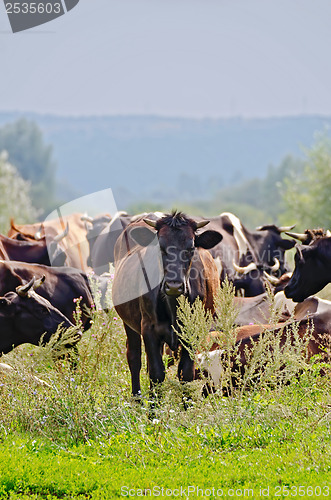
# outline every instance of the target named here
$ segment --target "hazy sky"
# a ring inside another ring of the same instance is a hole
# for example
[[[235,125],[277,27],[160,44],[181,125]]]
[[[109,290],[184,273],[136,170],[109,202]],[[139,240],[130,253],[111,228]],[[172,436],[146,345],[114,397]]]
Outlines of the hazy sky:
[[[206,117],[291,115],[305,113],[331,114],[331,0],[80,0],[78,6],[64,16],[41,27],[18,34],[11,33],[3,2],[0,3],[0,111],[13,110],[82,115],[99,114],[154,114],[176,116]]]

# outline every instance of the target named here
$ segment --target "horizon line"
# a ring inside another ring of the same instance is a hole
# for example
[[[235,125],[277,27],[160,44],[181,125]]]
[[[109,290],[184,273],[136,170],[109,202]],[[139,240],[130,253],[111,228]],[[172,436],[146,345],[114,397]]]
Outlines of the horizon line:
[[[278,115],[273,114],[267,115],[246,115],[210,116],[200,116],[170,115],[158,113],[134,113],[94,114],[64,114],[53,112],[30,111],[14,110],[0,110],[0,115],[33,115],[43,117],[47,117],[71,119],[92,119],[115,118],[119,118],[123,119],[128,118],[147,118],[152,119],[175,120],[200,121],[240,120],[260,120],[281,119],[288,118],[292,119],[301,118],[331,118],[331,113],[307,113],[309,112],[301,113],[284,114]]]

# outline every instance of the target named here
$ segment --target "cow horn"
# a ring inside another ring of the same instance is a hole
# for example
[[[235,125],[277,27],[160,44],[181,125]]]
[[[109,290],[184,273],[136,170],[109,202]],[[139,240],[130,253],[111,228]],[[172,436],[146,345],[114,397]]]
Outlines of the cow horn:
[[[197,229],[201,228],[205,226],[211,222],[208,220],[203,220],[205,221],[201,221],[196,223],[197,225]]]
[[[41,278],[34,282],[33,286],[33,290],[37,289],[39,287],[45,282],[46,276],[44,275],[43,274]]]
[[[303,243],[304,243],[308,240],[309,236],[305,233],[298,233],[290,232],[286,231],[285,234],[302,242]]]
[[[290,226],[282,226],[278,227],[278,231],[280,232],[284,232],[287,233],[285,232],[290,231],[297,225],[295,224],[294,224]]]
[[[85,215],[81,216],[81,221],[86,222],[93,223],[94,219],[90,216],[86,215],[88,214],[83,214]]]
[[[38,240],[42,239],[42,237],[41,233],[43,229],[43,225],[41,224],[37,232],[35,233],[34,238],[34,239],[38,241]]]
[[[270,269],[273,273],[274,272],[278,271],[280,267],[280,263],[278,259],[276,258],[274,258],[275,263],[272,267],[271,265]]]
[[[251,271],[254,270],[258,269],[257,268],[256,264],[253,262],[248,265],[244,267],[242,267],[238,266],[233,260],[233,266],[236,272],[237,272],[240,274],[246,274]]]
[[[69,229],[69,225],[68,221],[65,229],[65,230],[54,238],[55,243],[56,242],[59,242],[68,235]]]
[[[15,225],[14,219],[12,218],[10,218],[10,222],[11,228],[17,231],[18,231]]]
[[[143,221],[150,226],[154,228],[156,228],[157,223],[158,222],[150,219],[144,218]]]
[[[18,286],[16,289],[17,294],[22,297],[26,297],[27,296],[29,291],[34,285],[35,281],[35,277],[33,275],[33,277],[27,284]]]
[[[274,286],[275,286],[279,285],[281,281],[280,278],[278,278],[269,274],[265,271],[263,273],[267,280]]]

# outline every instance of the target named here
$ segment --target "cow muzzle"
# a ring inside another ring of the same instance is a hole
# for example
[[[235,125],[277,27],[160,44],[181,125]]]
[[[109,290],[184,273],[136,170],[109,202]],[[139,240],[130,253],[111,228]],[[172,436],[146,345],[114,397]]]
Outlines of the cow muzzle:
[[[185,288],[184,283],[181,282],[167,281],[164,284],[164,291],[166,295],[171,296],[177,297],[183,294],[185,290]]]

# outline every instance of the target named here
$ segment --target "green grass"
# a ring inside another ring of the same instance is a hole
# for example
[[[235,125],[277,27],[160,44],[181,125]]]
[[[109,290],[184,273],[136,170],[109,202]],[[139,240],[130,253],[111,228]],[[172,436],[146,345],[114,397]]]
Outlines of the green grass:
[[[239,405],[232,401],[221,401],[224,421],[217,419],[214,425],[203,420],[203,412],[210,412],[209,403],[205,402],[202,407],[189,409],[181,426],[176,421],[178,414],[173,417],[159,415],[154,423],[146,421],[134,430],[124,429],[102,440],[67,446],[62,446],[50,439],[11,435],[2,441],[0,449],[0,491],[3,497],[11,492],[11,498],[31,498],[32,493],[38,498],[113,498],[121,496],[121,488],[148,489],[155,487],[174,489],[191,485],[205,489],[215,487],[225,490],[251,488],[257,493],[262,488],[269,486],[272,492],[278,486],[323,486],[331,483],[331,450],[329,408],[324,402],[324,390],[316,389],[312,398],[302,387],[288,390],[282,395],[283,402],[273,400],[270,394],[255,401],[243,400]],[[136,426],[137,422],[132,421],[131,425]]]
[[[131,488],[135,496],[149,496],[150,489],[163,498],[175,498],[177,489],[184,488],[182,498],[207,498],[209,494],[186,489],[192,487],[222,489],[223,497],[261,498],[260,489],[269,487],[269,498],[285,498],[288,487],[292,497],[326,498],[327,489],[312,491],[308,487],[325,487],[331,484],[331,379],[329,373],[322,378],[319,374],[319,365],[306,362],[296,351],[288,347],[285,355],[274,350],[279,365],[290,364],[287,378],[277,379],[279,371],[268,357],[268,378],[234,391],[232,397],[223,397],[221,389],[206,399],[201,397],[202,381],[191,382],[184,391],[192,400],[187,411],[183,406],[183,387],[176,378],[176,366],[168,367],[166,382],[160,392],[160,401],[152,413],[148,400],[148,383],[145,360],[142,372],[143,402],[138,404],[131,400],[129,374],[125,357],[125,337],[121,323],[113,311],[107,315],[100,312],[94,315],[94,325],[79,344],[80,357],[77,370],[73,373],[67,360],[54,361],[52,354],[57,345],[44,348],[20,347],[2,359],[17,369],[17,373],[0,377],[0,498],[20,499],[85,498],[102,499],[121,498]],[[202,341],[203,319],[195,318],[198,333],[197,340]],[[30,376],[32,372],[48,383],[50,387],[38,385]],[[301,370],[301,376],[294,376],[296,364]],[[185,311],[189,322],[191,313]],[[294,487],[305,487],[299,491]]]

